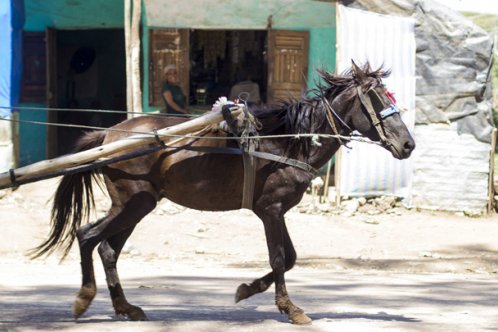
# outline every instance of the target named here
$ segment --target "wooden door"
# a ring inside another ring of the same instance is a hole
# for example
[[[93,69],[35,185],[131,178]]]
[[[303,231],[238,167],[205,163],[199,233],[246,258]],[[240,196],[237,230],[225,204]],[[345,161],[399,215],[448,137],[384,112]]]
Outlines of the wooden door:
[[[177,68],[179,77],[180,85],[188,100],[189,92],[189,76],[190,72],[189,59],[189,29],[162,29],[160,30],[150,30],[149,39],[149,105],[165,107],[161,94],[162,83],[165,79],[164,72],[164,68],[170,64],[175,64]]]
[[[47,88],[46,96],[47,100],[47,106],[49,109],[58,107],[57,82],[57,39],[56,30],[51,28],[47,28],[46,33],[46,54],[47,82],[46,88]],[[57,149],[58,131],[58,127],[47,125],[47,157],[52,158],[56,157],[58,153]],[[47,118],[48,123],[57,123],[57,112],[48,111]]]
[[[306,82],[308,66],[309,33],[304,31],[269,30],[268,35],[268,71],[267,100],[269,104],[281,100],[287,100],[291,97],[300,99],[303,93],[306,89]]]

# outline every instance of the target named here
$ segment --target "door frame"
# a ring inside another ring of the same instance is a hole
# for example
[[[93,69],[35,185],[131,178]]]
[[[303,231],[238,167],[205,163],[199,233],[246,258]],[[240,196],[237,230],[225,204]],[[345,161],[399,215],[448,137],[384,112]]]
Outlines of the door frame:
[[[46,69],[47,67],[46,103],[49,110],[47,114],[47,121],[49,125],[47,127],[47,141],[46,152],[47,158],[53,158],[57,156],[58,144],[57,145],[58,137],[58,127],[54,125],[50,125],[57,123],[57,112],[50,111],[50,109],[58,107],[57,75],[57,30],[52,28],[46,28]]]

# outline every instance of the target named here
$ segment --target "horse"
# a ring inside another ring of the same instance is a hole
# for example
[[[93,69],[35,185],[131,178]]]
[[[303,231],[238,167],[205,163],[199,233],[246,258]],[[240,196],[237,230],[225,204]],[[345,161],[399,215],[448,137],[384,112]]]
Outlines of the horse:
[[[229,139],[230,133],[212,128],[199,137],[186,138],[177,146],[166,146],[156,152],[108,165],[98,170],[90,170],[63,176],[55,192],[51,216],[51,228],[48,238],[32,251],[33,257],[49,254],[60,248],[67,254],[74,240],[78,242],[81,259],[82,283],[73,305],[74,318],[78,319],[86,311],[96,294],[96,282],[93,268],[92,253],[96,246],[105,270],[107,284],[116,314],[126,316],[131,320],[146,320],[147,316],[140,307],[130,304],[126,298],[117,272],[117,262],[124,244],[140,220],[153,210],[162,197],[193,210],[222,211],[241,209],[243,195],[244,164],[241,155],[221,152],[227,148],[239,148],[239,142]],[[309,324],[311,320],[304,311],[292,302],[286,288],[285,273],[294,267],[297,256],[285,223],[285,213],[299,203],[314,176],[310,168],[318,169],[328,162],[344,142],[344,137],[355,131],[384,147],[397,159],[407,159],[415,147],[415,142],[402,120],[393,98],[381,81],[391,73],[381,68],[373,71],[367,61],[362,67],[353,63],[350,69],[341,74],[334,74],[318,69],[322,82],[300,98],[283,102],[277,106],[252,108],[249,113],[262,124],[257,134],[262,137],[254,149],[258,152],[279,156],[296,162],[288,163],[257,157],[254,162],[255,175],[251,210],[263,222],[269,256],[270,272],[249,283],[243,283],[237,288],[235,298],[238,302],[265,291],[275,282],[275,302],[279,311],[286,314],[289,321],[295,324]],[[183,118],[142,116],[126,120],[105,131],[89,131],[79,141],[74,152],[82,151],[125,138],[135,131],[149,132],[187,121]],[[82,223],[93,207],[92,183],[102,177],[112,202],[108,214],[93,223]],[[320,135],[318,141],[300,133]],[[206,152],[202,147],[207,147],[216,150]],[[210,136],[227,138],[214,140]],[[304,164],[311,167],[297,167]]]

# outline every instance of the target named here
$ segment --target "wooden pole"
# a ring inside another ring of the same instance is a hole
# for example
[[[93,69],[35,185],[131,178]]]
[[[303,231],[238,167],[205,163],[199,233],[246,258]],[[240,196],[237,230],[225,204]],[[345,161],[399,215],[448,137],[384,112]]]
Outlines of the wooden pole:
[[[125,43],[125,49],[126,71],[126,101],[127,99],[126,106],[128,111],[133,111],[133,100],[131,78],[132,77],[131,72],[131,57],[130,34],[130,20],[131,0],[124,0],[124,21]],[[128,118],[132,118],[134,114],[130,113],[126,113]]]
[[[343,147],[342,147],[336,152],[335,157],[334,177],[335,181],[336,199],[336,206],[340,206],[341,202],[341,166],[342,158],[341,158]]]
[[[142,94],[141,90],[140,67],[140,30],[141,8],[141,0],[133,0],[133,3],[130,40],[131,54],[130,53],[131,71],[131,78],[133,106],[133,112],[142,112]]]
[[[327,164],[326,175],[324,185],[322,198],[321,202],[327,202],[328,200],[328,191],[330,179],[331,167],[332,163],[332,159],[329,159],[328,163]]]
[[[491,146],[490,155],[489,171],[488,186],[488,203],[487,210],[488,214],[492,212],[493,211],[494,203],[494,197],[495,193],[494,186],[494,175],[495,177],[494,170],[494,158],[496,146],[497,133],[497,129],[495,128],[494,127],[492,134]]]
[[[25,180],[49,174],[54,171],[77,166],[124,151],[130,151],[155,142],[156,138],[155,134],[151,132],[150,134],[141,134],[133,135],[127,138],[77,153],[35,163],[30,165],[15,169],[14,172],[16,180]],[[177,125],[162,129],[157,131],[157,135],[160,137],[161,141],[167,142],[173,138],[160,135],[186,135],[186,138],[194,132],[212,124],[217,123],[223,120],[223,115],[219,112],[209,112],[204,115]],[[0,174],[0,187],[8,187],[13,185],[10,172],[4,172]],[[243,112],[240,107],[239,109],[232,111],[233,116],[236,117]]]

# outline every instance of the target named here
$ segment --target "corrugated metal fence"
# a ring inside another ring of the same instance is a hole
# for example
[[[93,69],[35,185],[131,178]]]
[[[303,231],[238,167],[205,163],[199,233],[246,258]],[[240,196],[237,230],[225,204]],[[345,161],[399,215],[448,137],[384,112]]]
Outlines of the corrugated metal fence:
[[[338,73],[351,67],[351,58],[359,65],[368,61],[374,70],[381,66],[392,71],[391,76],[385,80],[387,87],[394,92],[399,106],[408,110],[403,115],[403,120],[413,133],[415,114],[415,43],[414,20],[411,18],[381,15],[338,5]],[[413,158],[401,161],[393,158],[391,153],[380,147],[360,142],[353,142],[349,144],[352,149],[341,148],[336,166],[337,190],[341,196],[394,195],[404,198],[408,204],[411,200],[412,176],[413,172]]]

